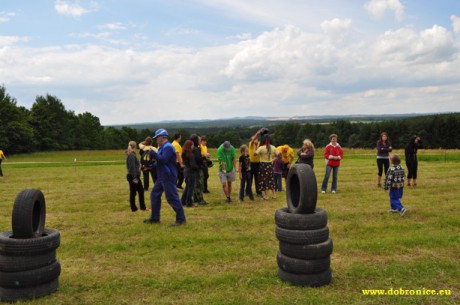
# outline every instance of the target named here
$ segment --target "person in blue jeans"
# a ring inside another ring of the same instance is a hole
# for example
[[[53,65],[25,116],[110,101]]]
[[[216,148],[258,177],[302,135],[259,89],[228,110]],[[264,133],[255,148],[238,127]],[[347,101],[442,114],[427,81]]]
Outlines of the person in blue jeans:
[[[158,145],[158,152],[150,151],[151,156],[157,161],[157,180],[151,192],[151,200],[152,212],[150,218],[144,220],[144,223],[148,223],[151,224],[160,222],[161,200],[162,195],[164,191],[168,203],[176,213],[176,220],[173,226],[178,226],[186,223],[186,219],[183,207],[177,191],[177,187],[176,183],[177,179],[176,162],[176,158],[177,158],[175,149],[168,140],[168,132],[164,129],[158,129],[153,137],[156,141]]]
[[[325,194],[327,189],[327,186],[331,171],[333,171],[333,178],[332,182],[331,191],[334,194],[337,190],[338,170],[340,165],[340,161],[343,159],[344,155],[343,151],[341,147],[337,142],[337,134],[332,134],[329,136],[330,142],[326,147],[324,152],[324,156],[326,161],[326,169],[325,176],[322,183],[322,193]]]
[[[239,169],[241,184],[240,182],[239,199],[240,201],[244,201],[244,197],[245,193],[248,195],[251,201],[254,201],[254,197],[252,191],[251,165],[250,159],[248,154],[249,150],[247,145],[243,144],[240,148],[240,152],[241,154],[239,158]]]
[[[403,195],[403,191],[405,180],[405,174],[404,169],[400,166],[401,161],[400,157],[395,154],[390,157],[391,165],[386,175],[386,178],[384,184],[384,189],[387,190],[389,189],[390,205],[391,209],[387,212],[395,213],[399,212],[402,217],[407,211],[401,203],[401,199]]]

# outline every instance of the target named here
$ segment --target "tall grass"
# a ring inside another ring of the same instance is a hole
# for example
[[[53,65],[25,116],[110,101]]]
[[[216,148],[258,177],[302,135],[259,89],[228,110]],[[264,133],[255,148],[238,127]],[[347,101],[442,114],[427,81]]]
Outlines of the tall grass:
[[[286,206],[285,192],[277,193],[277,200],[237,202],[238,181],[234,185],[232,204],[227,204],[218,180],[216,166],[211,169],[210,194],[206,194],[207,206],[186,210],[188,224],[181,227],[168,227],[174,220],[174,213],[164,200],[161,225],[147,225],[142,222],[149,214],[145,212],[130,213],[123,152],[117,151],[43,153],[10,157],[8,162],[2,164],[5,177],[0,179],[0,229],[10,230],[12,206],[17,193],[24,188],[38,188],[44,192],[47,206],[47,226],[60,230],[62,243],[57,253],[62,265],[59,291],[49,297],[22,303],[27,304],[456,304],[460,303],[459,288],[459,189],[460,177],[458,162],[460,153],[455,152],[447,161],[432,158],[426,150],[419,164],[418,187],[404,190],[403,203],[409,211],[404,217],[386,212],[389,207],[388,193],[376,188],[376,171],[375,156],[372,150],[347,150],[339,172],[338,194],[319,194],[317,206],[328,211],[329,226],[334,244],[332,259],[333,280],[331,284],[318,288],[297,287],[280,281],[277,275],[276,254],[279,246],[274,233],[274,214],[276,209]],[[364,296],[361,289],[451,289],[451,296]],[[315,170],[319,185],[324,174],[324,163],[319,155],[315,161]],[[57,162],[40,164],[18,163],[28,161]]]

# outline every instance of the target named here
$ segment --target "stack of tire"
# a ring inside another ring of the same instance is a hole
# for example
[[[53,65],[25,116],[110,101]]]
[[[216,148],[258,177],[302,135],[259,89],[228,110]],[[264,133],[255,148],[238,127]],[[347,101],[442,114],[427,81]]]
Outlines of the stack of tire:
[[[60,244],[60,232],[54,229],[45,228],[46,205],[43,193],[35,189],[24,189],[16,197],[13,208],[12,221],[12,231],[0,232],[0,301],[11,302],[36,298],[50,294],[56,291],[59,285],[58,280],[62,268],[56,257],[56,250]]]
[[[287,208],[281,208],[275,212],[276,234],[279,244],[279,251],[277,256],[278,274],[281,280],[297,285],[315,287],[330,284],[332,277],[330,266],[330,256],[333,248],[332,241],[329,236],[329,230],[327,224],[327,214],[325,210],[316,207],[317,195],[317,186],[316,177],[310,165],[304,164],[293,164],[288,173],[286,187]]]

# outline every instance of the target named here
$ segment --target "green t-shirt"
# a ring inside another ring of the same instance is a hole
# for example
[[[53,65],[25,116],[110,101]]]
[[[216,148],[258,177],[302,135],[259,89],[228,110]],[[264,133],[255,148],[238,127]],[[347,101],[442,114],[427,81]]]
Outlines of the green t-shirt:
[[[233,161],[236,157],[236,152],[235,147],[231,146],[230,150],[226,150],[223,145],[222,143],[217,150],[217,158],[219,162],[219,171],[222,171],[222,162],[224,162],[225,163],[226,171],[229,172],[233,170]]]

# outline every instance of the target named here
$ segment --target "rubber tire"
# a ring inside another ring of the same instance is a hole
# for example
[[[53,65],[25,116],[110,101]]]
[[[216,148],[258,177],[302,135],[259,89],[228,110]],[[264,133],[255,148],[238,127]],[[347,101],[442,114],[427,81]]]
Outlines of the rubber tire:
[[[282,228],[294,230],[307,230],[318,229],[323,227],[327,225],[328,218],[327,217],[327,213],[325,210],[318,208],[312,213],[308,214],[298,214],[292,213],[286,208],[280,208],[275,213],[275,221],[276,225]]]
[[[279,243],[279,251],[283,254],[287,256],[292,258],[305,259],[317,259],[324,258],[331,255],[333,250],[333,246],[332,239],[328,238],[325,242],[313,244],[306,245],[298,244],[292,244],[281,241]]]
[[[0,254],[10,256],[31,256],[48,252],[55,249],[59,247],[60,243],[60,232],[54,229],[47,228],[41,237],[26,239],[15,239],[12,231],[8,231],[0,233]]]
[[[0,301],[7,302],[14,302],[18,300],[24,300],[36,298],[45,296],[55,292],[58,289],[59,283],[58,277],[57,279],[43,284],[25,288],[19,289],[0,287]]]
[[[307,245],[321,243],[325,241],[329,238],[329,230],[327,226],[319,229],[311,230],[290,230],[282,228],[276,226],[275,232],[278,239],[280,241],[293,244],[298,244]]]
[[[50,265],[56,261],[56,250],[52,250],[45,253],[32,256],[12,256],[0,255],[0,271],[7,272],[14,272],[30,270]]]
[[[0,286],[6,288],[13,288],[20,289],[28,287],[36,286],[42,284],[47,283],[59,277],[61,270],[61,266],[58,260],[49,265],[39,268],[25,271],[17,272],[0,272]]]
[[[330,283],[332,279],[332,273],[330,268],[324,272],[313,274],[297,274],[286,272],[279,268],[278,273],[279,278],[283,281],[291,283],[295,285],[315,287],[326,285]]]
[[[310,165],[306,164],[295,164],[290,167],[287,177],[286,184],[286,195],[288,208],[291,213],[305,214],[314,212],[316,207],[317,199],[317,184],[316,177]]]
[[[46,208],[44,195],[40,190],[34,189],[23,189],[17,196],[14,203],[12,217],[12,228],[15,238],[33,238],[42,236],[45,228]]]
[[[278,252],[277,257],[277,261],[278,267],[284,271],[291,273],[302,274],[312,274],[324,272],[330,268],[330,255],[324,258],[311,260],[305,260],[301,259],[293,258],[286,256],[280,252]]]

